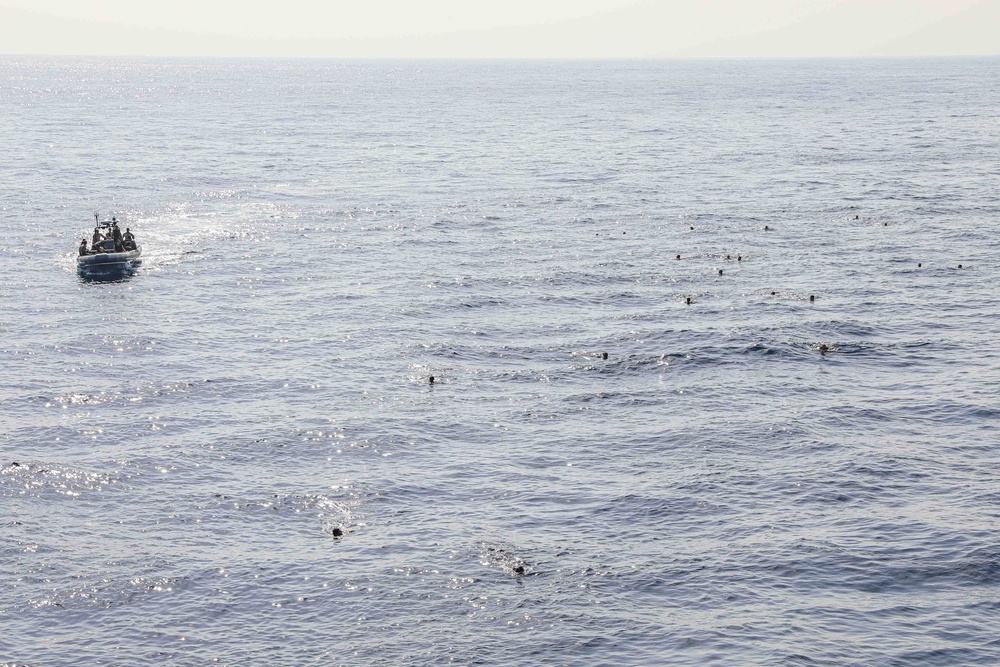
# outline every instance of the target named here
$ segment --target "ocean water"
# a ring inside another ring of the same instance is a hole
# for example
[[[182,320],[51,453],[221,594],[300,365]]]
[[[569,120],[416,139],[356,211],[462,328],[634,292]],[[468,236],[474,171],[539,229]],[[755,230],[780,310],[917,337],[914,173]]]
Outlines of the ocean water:
[[[3,56],[0,65],[0,657],[2,665],[1000,665],[1000,310],[996,243],[1000,230],[1000,59],[598,62],[460,62],[54,59]],[[76,274],[75,250],[96,214],[118,216],[143,245],[143,263],[133,275],[105,282]]]

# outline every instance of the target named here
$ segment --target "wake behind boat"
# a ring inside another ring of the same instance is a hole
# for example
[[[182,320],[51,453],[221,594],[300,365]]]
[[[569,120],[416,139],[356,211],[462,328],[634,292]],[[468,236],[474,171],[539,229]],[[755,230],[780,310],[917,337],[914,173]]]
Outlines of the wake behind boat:
[[[130,273],[139,262],[141,247],[136,242],[134,236],[127,227],[124,234],[121,232],[116,218],[102,221],[95,215],[95,226],[91,248],[87,248],[86,238],[81,241],[77,263],[78,272],[86,274],[115,275]]]

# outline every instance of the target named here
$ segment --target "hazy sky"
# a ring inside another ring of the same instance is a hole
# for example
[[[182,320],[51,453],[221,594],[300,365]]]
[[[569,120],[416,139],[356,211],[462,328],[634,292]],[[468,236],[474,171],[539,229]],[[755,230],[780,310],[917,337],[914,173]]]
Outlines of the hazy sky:
[[[610,58],[915,55],[1000,55],[1000,0],[322,0],[167,0],[0,0],[0,53],[227,56]]]

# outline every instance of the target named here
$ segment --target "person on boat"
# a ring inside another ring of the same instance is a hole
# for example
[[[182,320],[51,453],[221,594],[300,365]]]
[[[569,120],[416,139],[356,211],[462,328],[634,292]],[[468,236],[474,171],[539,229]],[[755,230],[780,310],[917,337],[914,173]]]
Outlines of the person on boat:
[[[129,228],[127,228],[123,236],[123,244],[126,250],[130,251],[135,249],[135,244],[134,235],[131,233]]]
[[[116,244],[122,241],[122,234],[116,220],[113,218],[112,232],[112,236],[116,243]]]
[[[88,254],[86,238],[83,238],[79,247],[79,256],[83,256]]]
[[[114,252],[125,252],[125,248],[119,233],[119,236],[114,239]]]
[[[96,249],[99,245],[104,239],[103,235],[100,233],[99,228],[95,227],[93,236],[92,241],[92,246]]]

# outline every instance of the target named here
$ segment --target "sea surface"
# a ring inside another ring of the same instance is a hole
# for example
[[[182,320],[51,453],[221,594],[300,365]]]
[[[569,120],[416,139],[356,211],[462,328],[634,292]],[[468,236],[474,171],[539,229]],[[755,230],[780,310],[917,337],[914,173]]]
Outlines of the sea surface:
[[[1000,654],[1000,59],[596,62],[84,59],[0,56],[0,664],[10,666],[177,665],[886,665],[999,665]],[[142,266],[112,281],[77,274],[74,258],[96,215],[121,219],[142,245]]]

